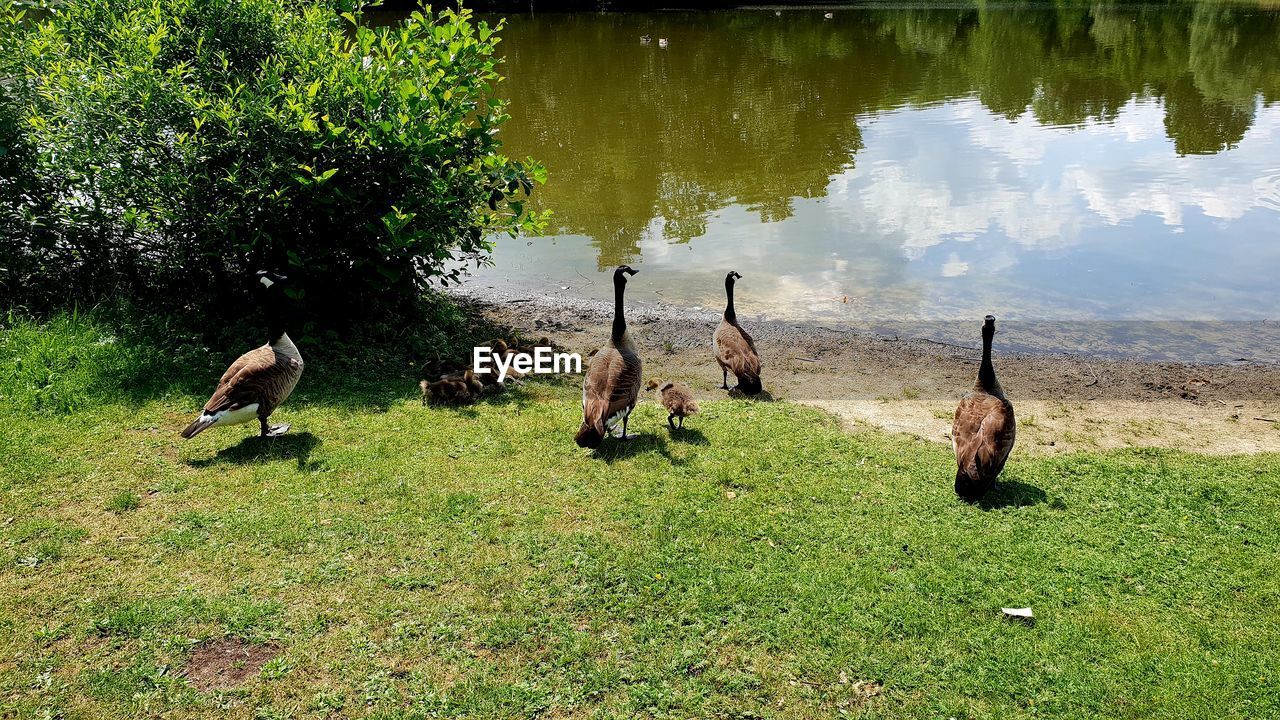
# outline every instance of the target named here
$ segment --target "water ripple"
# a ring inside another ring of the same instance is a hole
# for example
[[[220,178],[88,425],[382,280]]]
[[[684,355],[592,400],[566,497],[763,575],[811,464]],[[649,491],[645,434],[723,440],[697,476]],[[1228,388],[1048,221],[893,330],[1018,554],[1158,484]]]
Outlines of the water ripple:
[[[1253,185],[1258,194],[1257,198],[1259,204],[1266,208],[1280,212],[1280,169],[1275,169],[1267,172],[1254,181]]]

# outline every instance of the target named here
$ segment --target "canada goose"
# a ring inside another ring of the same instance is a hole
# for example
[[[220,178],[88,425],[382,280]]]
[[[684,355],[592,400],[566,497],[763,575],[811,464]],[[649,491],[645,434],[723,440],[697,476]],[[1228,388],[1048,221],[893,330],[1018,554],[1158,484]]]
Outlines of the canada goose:
[[[658,42],[658,46],[664,49],[668,47],[669,43],[667,38],[659,38]]]
[[[825,13],[824,14],[824,19],[833,19],[835,13],[831,12],[827,12]]]
[[[682,429],[684,418],[695,414],[699,411],[699,407],[688,386],[681,383],[667,382],[660,385],[657,381],[651,381],[646,385],[647,390],[657,389],[661,404],[669,411],[668,423],[673,430]],[[678,428],[672,419],[677,417],[681,419]]]
[[[992,340],[995,333],[995,317],[987,314],[982,330],[983,346],[982,360],[973,389],[963,396],[955,413],[952,431],[953,446],[958,466],[955,481],[955,492],[967,500],[976,501],[992,488],[1014,445],[1016,432],[1014,409],[996,378],[991,359]]]
[[[223,374],[212,396],[204,406],[202,413],[180,435],[187,440],[211,427],[240,424],[251,421],[255,417],[259,420],[261,437],[274,437],[284,434],[291,426],[284,424],[268,427],[268,419],[273,411],[289,397],[303,371],[304,363],[299,351],[283,328],[281,291],[287,278],[267,271],[259,271],[257,276],[262,286],[262,305],[268,321],[269,335],[267,344],[241,355]]]
[[[640,37],[640,44],[645,45],[650,44],[652,39],[651,36],[646,34]]]
[[[713,334],[713,344],[717,361],[722,369],[722,389],[737,389],[748,395],[758,394],[762,389],[760,378],[761,361],[753,340],[749,334],[738,324],[734,307],[733,295],[735,280],[743,277],[735,271],[730,271],[726,277],[727,306],[723,314],[723,319]],[[730,388],[727,383],[727,376],[731,372],[739,380],[735,388]]]
[[[434,382],[423,379],[420,383],[423,405],[431,404],[436,405],[461,404],[470,402],[475,399],[483,392],[484,386],[474,373],[472,369],[468,368],[461,374],[447,375]]]
[[[634,437],[627,434],[628,417],[636,404],[641,386],[642,362],[635,345],[627,330],[624,314],[624,293],[628,275],[633,275],[639,272],[626,265],[621,265],[615,270],[613,282],[615,289],[615,313],[610,338],[592,358],[583,383],[583,422],[575,437],[576,444],[585,448],[597,448],[620,420],[622,425],[620,439],[625,440]]]

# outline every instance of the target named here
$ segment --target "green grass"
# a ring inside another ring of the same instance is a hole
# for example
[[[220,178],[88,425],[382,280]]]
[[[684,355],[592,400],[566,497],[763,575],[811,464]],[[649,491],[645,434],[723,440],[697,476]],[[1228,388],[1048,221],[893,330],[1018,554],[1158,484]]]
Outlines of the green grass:
[[[128,491],[124,491],[109,499],[105,508],[113,512],[121,513],[136,510],[141,505],[141,498],[135,493]]]
[[[348,388],[311,365],[295,396],[277,415],[294,429],[275,441],[258,440],[250,427],[213,430],[188,443],[176,437],[203,397],[172,391],[141,399],[101,399],[68,383],[75,408],[37,410],[21,397],[0,407],[0,716],[90,718],[710,717],[1257,718],[1280,715],[1280,578],[1280,456],[1213,458],[1167,451],[1127,451],[1034,458],[1015,453],[1000,491],[982,508],[955,499],[948,447],[880,432],[846,433],[826,414],[783,402],[714,401],[673,436],[655,405],[641,405],[632,426],[643,438],[591,454],[572,445],[580,393],[573,384],[535,383],[471,408],[423,409],[411,378]],[[224,635],[276,643],[284,652],[239,690],[201,695],[181,675],[195,644]],[[1002,620],[1001,606],[1032,606],[1038,619],[1032,627]]]

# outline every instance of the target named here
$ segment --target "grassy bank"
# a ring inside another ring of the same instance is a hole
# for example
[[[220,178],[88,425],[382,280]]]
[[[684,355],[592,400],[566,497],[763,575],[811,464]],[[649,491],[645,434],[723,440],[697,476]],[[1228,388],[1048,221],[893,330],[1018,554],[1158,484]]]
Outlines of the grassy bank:
[[[1212,458],[1160,450],[1012,459],[1003,488],[982,508],[955,500],[948,448],[875,431],[846,432],[829,416],[785,403],[713,402],[679,434],[667,434],[664,413],[645,403],[632,426],[643,439],[590,454],[572,445],[580,398],[574,384],[535,383],[469,408],[423,409],[410,377],[359,387],[330,382],[314,365],[278,418],[294,425],[290,436],[264,443],[244,428],[214,430],[184,444],[176,434],[204,398],[179,381],[130,395],[94,391],[94,362],[118,375],[132,363],[109,351],[59,372],[69,404],[35,404],[41,363],[13,366],[42,336],[37,333],[0,347],[0,716],[37,717],[841,717],[1266,717],[1280,714],[1280,582],[1274,568],[1280,549],[1280,457]],[[183,674],[201,643],[225,636],[267,646],[275,656],[235,689],[199,692]],[[1000,606],[1032,606],[1038,619],[1033,627],[1001,620]]]

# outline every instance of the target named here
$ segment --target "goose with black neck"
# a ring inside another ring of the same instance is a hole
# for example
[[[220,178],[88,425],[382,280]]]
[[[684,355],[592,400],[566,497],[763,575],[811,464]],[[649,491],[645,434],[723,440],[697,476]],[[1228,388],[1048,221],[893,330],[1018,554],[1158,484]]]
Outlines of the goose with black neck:
[[[953,447],[957,463],[955,492],[969,502],[977,501],[993,487],[1006,462],[1015,442],[1016,424],[1013,406],[1006,396],[996,376],[992,361],[992,346],[995,333],[995,316],[986,315],[982,329],[982,358],[973,389],[962,397],[954,416],[952,432]]]
[[[621,265],[614,271],[615,311],[609,339],[592,358],[583,384],[583,420],[574,440],[581,448],[599,448],[605,436],[621,423],[619,439],[626,440],[635,437],[627,434],[628,419],[637,402],[641,387],[642,362],[635,344],[627,330],[624,305],[624,295],[628,277],[639,273],[627,265]]]
[[[753,339],[738,321],[734,304],[734,289],[736,280],[743,277],[735,271],[729,271],[725,280],[727,302],[722,321],[713,333],[713,346],[717,362],[722,370],[722,389],[739,391],[747,395],[757,395],[763,390],[760,377],[761,361]],[[736,376],[737,384],[732,388],[728,386],[727,377],[730,372]]]
[[[181,434],[183,438],[189,439],[212,427],[241,424],[258,419],[261,437],[276,437],[288,431],[289,424],[270,426],[267,419],[290,395],[302,374],[304,363],[301,354],[284,328],[284,306],[287,301],[283,291],[288,278],[266,270],[257,272],[261,305],[268,322],[267,343],[242,355],[224,372],[214,392],[199,415]]]

